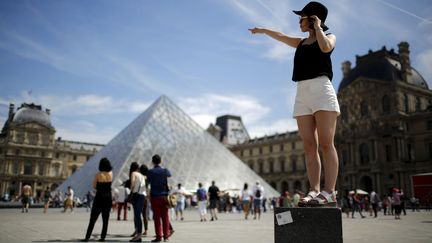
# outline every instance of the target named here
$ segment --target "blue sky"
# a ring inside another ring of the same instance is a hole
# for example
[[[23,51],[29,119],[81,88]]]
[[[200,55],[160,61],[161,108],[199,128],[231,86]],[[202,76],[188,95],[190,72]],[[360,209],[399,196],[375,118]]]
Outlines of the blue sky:
[[[255,26],[272,28],[294,36],[307,36],[299,31],[298,18],[292,11],[301,9],[308,1],[292,0],[180,0],[103,1],[87,0],[62,1],[54,0],[34,1],[4,0],[0,2],[0,124],[6,120],[10,101],[18,106],[23,102],[33,102],[51,110],[51,120],[57,131],[56,135],[69,140],[102,143],[107,143],[119,132],[161,95],[165,94],[182,108],[205,129],[218,116],[227,114],[240,115],[252,137],[297,130],[292,114],[295,91],[295,83],[291,81],[293,55],[295,50],[263,35],[251,35],[247,29]],[[334,74],[333,85],[337,89],[341,80],[341,63],[347,59],[355,66],[355,56],[367,54],[370,49],[375,51],[384,47],[398,49],[397,44],[406,40],[410,45],[411,64],[418,70],[432,88],[432,2],[428,0],[361,0],[321,1],[330,9],[326,23],[337,37],[336,48],[332,55]]]

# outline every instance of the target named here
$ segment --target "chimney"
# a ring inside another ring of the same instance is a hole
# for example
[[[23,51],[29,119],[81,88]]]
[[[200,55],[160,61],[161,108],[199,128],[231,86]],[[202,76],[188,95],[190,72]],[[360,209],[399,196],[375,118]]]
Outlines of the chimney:
[[[402,42],[398,44],[399,50],[399,54],[401,66],[402,77],[403,81],[408,81],[408,76],[411,75],[411,70],[409,53],[409,44],[406,42]]]
[[[343,78],[346,78],[351,70],[351,62],[349,61],[344,61],[342,64],[342,68]]]
[[[12,119],[12,118],[14,111],[14,104],[12,103],[10,103],[9,110],[8,119]]]

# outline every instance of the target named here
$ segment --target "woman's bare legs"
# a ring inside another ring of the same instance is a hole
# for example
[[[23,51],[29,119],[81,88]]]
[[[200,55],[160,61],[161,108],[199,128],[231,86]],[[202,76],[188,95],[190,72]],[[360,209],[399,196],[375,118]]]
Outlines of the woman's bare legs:
[[[329,193],[334,191],[337,178],[339,161],[336,150],[334,146],[334,139],[337,117],[338,116],[336,112],[328,111],[318,111],[313,116],[311,115],[300,116],[296,117],[299,133],[303,141],[304,146],[307,172],[311,190],[318,192],[320,192],[320,185],[321,163],[318,151],[318,143],[322,152],[324,161],[325,181],[324,190]]]
[[[320,192],[320,183],[321,165],[320,158],[318,152],[318,139],[316,130],[316,126],[315,117],[311,115],[307,115],[303,116],[296,116],[300,136],[301,136],[303,142],[305,154],[306,166],[308,178],[309,179],[310,189],[318,193]]]
[[[323,157],[324,162],[325,182],[324,191],[331,193],[335,190],[335,187],[337,179],[339,162],[338,161],[338,157],[334,143],[334,138],[338,113],[331,111],[319,111],[314,114],[315,118],[319,144]]]

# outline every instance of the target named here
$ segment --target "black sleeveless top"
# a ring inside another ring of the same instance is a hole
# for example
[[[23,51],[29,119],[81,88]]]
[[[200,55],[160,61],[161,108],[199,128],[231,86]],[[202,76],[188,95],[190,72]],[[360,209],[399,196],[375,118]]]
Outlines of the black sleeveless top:
[[[307,45],[303,45],[303,42],[307,39],[303,39],[300,43],[296,50],[294,58],[294,63],[292,79],[295,82],[314,78],[325,75],[331,80],[333,76],[332,68],[332,64],[330,56],[334,49],[327,53],[322,52],[319,46],[317,41],[311,44]]]
[[[109,196],[110,198],[111,196],[111,182],[97,182],[96,187],[96,197],[100,196],[105,197]]]

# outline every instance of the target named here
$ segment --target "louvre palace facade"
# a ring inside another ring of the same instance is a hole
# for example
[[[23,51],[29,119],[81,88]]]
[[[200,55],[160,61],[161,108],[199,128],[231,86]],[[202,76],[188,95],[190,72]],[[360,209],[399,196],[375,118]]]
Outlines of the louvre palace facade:
[[[55,139],[56,129],[51,125],[50,114],[50,110],[42,110],[42,106],[24,103],[15,111],[14,104],[10,104],[8,117],[0,134],[0,192],[2,196],[8,193],[12,199],[19,195],[21,187],[27,184],[31,186],[34,198],[40,198],[47,187],[51,190],[55,190],[63,181],[77,170],[93,155],[103,147],[103,145],[72,141],[67,141],[60,138]]]
[[[341,108],[341,112],[336,131],[335,143],[338,153],[340,163],[337,190],[341,192],[357,188],[368,191],[375,190],[382,195],[388,193],[391,187],[401,187],[409,197],[412,193],[411,175],[421,173],[432,172],[432,93],[423,77],[411,66],[408,43],[400,42],[398,52],[384,47],[376,52],[371,50],[365,55],[356,57],[356,65],[353,69],[348,61],[342,64],[343,78],[338,89],[338,98]],[[301,140],[296,131],[253,139],[245,143],[229,146],[232,152],[255,171],[280,192],[287,190],[292,193],[298,188],[306,192],[309,186],[305,168],[304,154]]]

